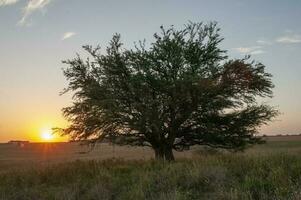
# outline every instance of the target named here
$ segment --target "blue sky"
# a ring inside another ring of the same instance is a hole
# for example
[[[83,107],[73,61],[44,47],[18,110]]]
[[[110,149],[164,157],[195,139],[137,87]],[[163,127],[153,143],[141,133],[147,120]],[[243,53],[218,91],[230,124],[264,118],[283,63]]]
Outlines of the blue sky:
[[[278,107],[282,114],[277,120],[260,131],[265,134],[294,134],[301,133],[301,87],[301,0],[255,0],[251,1],[243,0],[151,0],[41,0],[0,0],[0,141],[5,141],[9,138],[20,139],[29,138],[29,132],[47,124],[58,126],[65,124],[60,109],[70,103],[70,96],[59,96],[59,93],[66,85],[61,69],[63,67],[61,60],[73,57],[76,52],[82,53],[81,46],[86,44],[106,46],[112,35],[117,32],[121,34],[126,47],[132,47],[135,41],[145,39],[151,42],[153,33],[158,31],[160,25],[180,27],[189,21],[202,22],[217,21],[222,30],[221,34],[225,39],[221,46],[228,51],[230,58],[241,58],[246,54],[251,54],[252,58],[263,63],[267,66],[267,71],[273,74],[273,81],[276,87],[274,91],[274,98],[266,101],[270,104]]]

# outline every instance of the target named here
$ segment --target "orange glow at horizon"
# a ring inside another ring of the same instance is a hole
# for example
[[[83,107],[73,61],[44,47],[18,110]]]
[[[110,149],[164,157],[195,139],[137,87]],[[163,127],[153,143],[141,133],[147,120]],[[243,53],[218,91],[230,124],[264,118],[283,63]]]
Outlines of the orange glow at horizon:
[[[0,117],[1,121],[0,126],[0,143],[5,143],[12,140],[21,140],[33,142],[46,142],[41,136],[42,132],[46,129],[59,128],[65,128],[69,124],[67,120],[62,116],[60,109],[68,105],[67,102],[62,105],[58,105],[54,102],[49,102],[45,100],[47,106],[43,105],[44,100],[39,99],[39,102],[35,102],[36,98],[32,98],[30,103],[22,102],[21,105],[13,105],[5,107],[1,107]],[[51,142],[65,142],[69,140],[69,137],[61,137],[60,135],[55,133]],[[11,107],[13,109],[7,109]]]
[[[68,137],[64,136],[60,136],[59,134],[53,132],[52,128],[57,127],[64,127],[66,126],[66,122],[53,119],[51,120],[38,120],[30,124],[31,125],[28,124],[26,132],[26,138],[32,142],[64,142],[68,141]],[[56,122],[54,123],[48,122],[50,121]]]
[[[48,125],[46,126],[42,126],[39,131],[34,140],[34,141],[39,142],[63,142],[68,141],[68,139],[67,137],[63,137],[53,132],[52,128],[54,128],[54,126]]]

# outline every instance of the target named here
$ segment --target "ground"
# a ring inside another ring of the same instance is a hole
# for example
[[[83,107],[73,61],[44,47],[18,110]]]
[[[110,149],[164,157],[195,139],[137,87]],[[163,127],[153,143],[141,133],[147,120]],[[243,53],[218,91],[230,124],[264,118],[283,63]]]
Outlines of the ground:
[[[0,144],[0,200],[9,199],[65,199],[157,199],[284,199],[301,199],[301,136],[279,136],[277,137],[268,137],[266,144],[256,146],[242,153],[233,153],[217,152],[213,150],[201,148],[195,148],[188,152],[176,153],[175,156],[177,161],[173,163],[160,163],[152,161],[153,153],[149,148],[118,147],[107,144],[98,145],[93,151],[89,152],[90,148],[73,143],[32,144],[22,147],[6,144]]]

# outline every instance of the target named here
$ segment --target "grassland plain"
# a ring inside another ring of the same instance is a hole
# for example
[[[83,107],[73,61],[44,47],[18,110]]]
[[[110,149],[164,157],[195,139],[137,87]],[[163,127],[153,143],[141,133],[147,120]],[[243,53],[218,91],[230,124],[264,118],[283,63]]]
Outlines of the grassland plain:
[[[268,138],[267,144],[257,146],[242,153],[228,153],[205,149],[194,149],[193,151],[176,155],[177,161],[173,163],[156,162],[152,160],[151,152],[149,149],[118,147],[109,146],[98,148],[90,154],[81,153],[81,149],[86,150],[71,144],[54,144],[46,146],[42,144],[38,144],[22,149],[5,145],[0,146],[0,199],[40,200],[55,199],[61,200],[90,199],[178,199],[282,199],[301,199],[301,137],[294,138],[290,137]]]

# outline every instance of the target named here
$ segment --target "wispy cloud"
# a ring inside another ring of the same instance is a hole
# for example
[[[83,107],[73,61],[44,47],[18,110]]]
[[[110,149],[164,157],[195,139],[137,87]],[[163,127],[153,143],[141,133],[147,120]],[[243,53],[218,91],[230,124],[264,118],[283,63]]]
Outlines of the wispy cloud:
[[[23,15],[20,21],[19,20],[19,25],[24,25],[29,16],[34,12],[38,10],[43,10],[47,4],[48,5],[51,1],[52,0],[29,0],[27,4],[23,9]]]
[[[243,47],[233,48],[233,49],[242,54],[249,54],[253,55],[265,53],[265,51],[263,51],[261,46],[253,46],[251,47]]]
[[[266,51],[259,49],[260,50],[255,50],[249,53],[252,55],[256,55],[266,53]]]
[[[18,2],[20,0],[0,0],[0,6],[4,6],[14,4]]]
[[[77,34],[74,32],[67,32],[63,34],[62,40],[65,40],[74,36],[75,35]]]
[[[260,39],[261,40],[257,40],[256,43],[260,45],[272,45],[272,42],[266,40]]]
[[[301,43],[301,35],[295,34],[291,35],[288,35],[280,37],[276,39],[276,42],[281,43],[288,44],[292,44]]]

